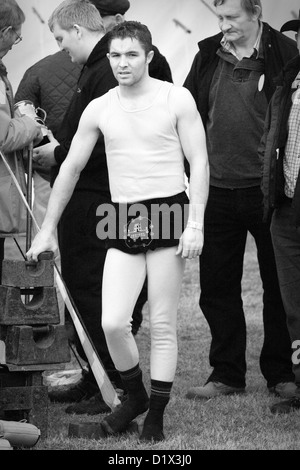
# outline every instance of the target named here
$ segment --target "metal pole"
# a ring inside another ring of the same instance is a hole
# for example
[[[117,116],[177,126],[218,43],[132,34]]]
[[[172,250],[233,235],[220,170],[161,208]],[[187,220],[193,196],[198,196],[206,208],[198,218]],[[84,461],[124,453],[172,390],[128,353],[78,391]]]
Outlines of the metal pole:
[[[28,151],[27,174],[27,201],[30,209],[32,210],[32,176],[33,172],[32,168],[33,158],[33,143],[30,143],[28,147]],[[32,220],[31,215],[29,211],[27,211],[26,237],[26,251],[28,251],[31,245],[32,235]]]
[[[28,206],[32,212],[32,176],[33,172],[32,168],[33,160],[33,142],[29,144],[27,151],[28,151],[27,168],[27,198]],[[31,246],[32,236],[32,220],[31,216],[30,211],[27,210],[26,227],[26,253]],[[25,304],[29,304],[31,297],[28,293],[25,296]]]

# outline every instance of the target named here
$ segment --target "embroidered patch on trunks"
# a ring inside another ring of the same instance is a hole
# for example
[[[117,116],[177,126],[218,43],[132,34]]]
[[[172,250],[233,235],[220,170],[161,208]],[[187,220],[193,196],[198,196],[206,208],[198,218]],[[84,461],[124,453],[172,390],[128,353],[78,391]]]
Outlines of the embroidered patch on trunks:
[[[153,226],[151,220],[145,217],[140,216],[130,220],[124,227],[124,237],[125,243],[128,248],[132,248],[145,247],[150,245],[153,240]]]

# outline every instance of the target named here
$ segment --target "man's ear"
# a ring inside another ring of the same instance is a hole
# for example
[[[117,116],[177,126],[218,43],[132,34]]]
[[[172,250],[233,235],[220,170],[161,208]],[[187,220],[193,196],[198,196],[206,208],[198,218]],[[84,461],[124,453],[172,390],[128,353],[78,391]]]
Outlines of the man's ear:
[[[76,24],[75,25],[74,23],[73,28],[77,33],[77,35],[81,36],[82,34],[82,29],[80,25]]]
[[[124,16],[119,13],[118,12],[115,16],[116,23],[119,24],[123,22],[124,22]]]
[[[1,35],[5,37],[6,36],[11,33],[9,32],[12,30],[12,26],[7,26],[9,27],[3,27],[0,31]]]
[[[149,65],[152,60],[154,55],[154,51],[153,50],[149,52],[147,56],[147,62]]]
[[[254,16],[254,19],[258,20],[259,16],[260,17],[262,10],[262,9],[259,5],[255,5],[255,8],[256,12]]]

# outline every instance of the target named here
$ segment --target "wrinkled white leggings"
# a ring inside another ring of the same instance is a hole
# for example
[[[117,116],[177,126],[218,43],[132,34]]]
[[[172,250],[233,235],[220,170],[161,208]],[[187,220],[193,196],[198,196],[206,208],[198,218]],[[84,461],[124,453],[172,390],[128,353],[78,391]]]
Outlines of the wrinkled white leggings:
[[[148,286],[148,299],[151,340],[150,366],[151,374],[151,379],[161,381],[173,382],[177,364],[177,312],[184,270],[185,262],[181,257],[175,255],[177,247],[155,249],[154,251],[149,250],[146,254],[139,254],[131,255],[110,247],[107,253],[104,270],[102,295],[103,300],[102,313],[102,324],[110,354],[117,370],[126,371],[136,366],[139,361],[139,355],[136,343],[131,331],[131,318],[134,306],[147,274]]]

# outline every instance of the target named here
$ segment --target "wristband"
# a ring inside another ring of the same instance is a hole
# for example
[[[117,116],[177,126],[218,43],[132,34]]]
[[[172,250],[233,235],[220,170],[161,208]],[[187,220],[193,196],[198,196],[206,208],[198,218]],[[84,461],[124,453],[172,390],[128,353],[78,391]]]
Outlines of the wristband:
[[[188,221],[186,227],[189,228],[193,228],[199,230],[203,230],[203,225],[197,222],[192,221]]]

